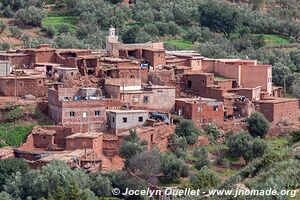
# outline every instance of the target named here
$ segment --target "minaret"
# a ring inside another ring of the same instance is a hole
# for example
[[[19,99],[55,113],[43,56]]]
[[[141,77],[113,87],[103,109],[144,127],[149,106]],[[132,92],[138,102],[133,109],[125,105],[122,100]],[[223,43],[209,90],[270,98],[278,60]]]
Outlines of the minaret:
[[[115,29],[112,25],[109,30],[109,34],[106,38],[106,50],[107,52],[111,52],[113,49],[113,43],[119,43],[118,39],[118,35],[117,37],[115,33]]]

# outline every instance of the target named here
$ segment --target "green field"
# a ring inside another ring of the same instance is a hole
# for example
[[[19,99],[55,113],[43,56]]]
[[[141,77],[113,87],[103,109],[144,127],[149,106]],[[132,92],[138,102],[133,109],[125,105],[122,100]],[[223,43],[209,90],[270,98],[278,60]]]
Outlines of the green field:
[[[163,44],[166,44],[174,46],[179,49],[181,50],[185,50],[194,49],[194,46],[192,42],[191,41],[183,40],[167,40],[163,42],[165,43]]]
[[[267,45],[275,45],[273,44],[280,45],[285,45],[290,43],[291,42],[287,39],[283,37],[278,35],[268,34],[255,34],[255,36],[263,36],[264,39]]]
[[[78,17],[74,16],[49,16],[45,18],[44,18],[42,22],[42,26],[44,26],[44,27],[52,25],[53,26],[56,28],[57,28],[62,24],[68,24],[70,29],[74,30],[76,29],[76,25],[78,20]]]
[[[277,137],[275,138],[266,138],[265,140],[272,149],[272,151],[277,153],[281,155],[284,155],[288,153],[288,138],[286,137]]]
[[[0,126],[0,147],[7,146],[18,146],[24,142],[26,141],[27,136],[32,130],[32,128],[36,125],[34,124],[26,125],[11,123],[1,123]]]

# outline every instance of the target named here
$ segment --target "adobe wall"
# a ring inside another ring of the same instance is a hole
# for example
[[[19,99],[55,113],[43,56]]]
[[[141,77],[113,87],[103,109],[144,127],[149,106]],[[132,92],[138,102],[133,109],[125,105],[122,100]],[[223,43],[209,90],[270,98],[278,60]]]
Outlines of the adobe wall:
[[[123,91],[120,91],[120,86],[114,85],[105,84],[104,89],[105,95],[109,98],[113,98],[120,99],[121,97],[120,93]]]
[[[98,154],[96,155],[101,155],[102,153],[102,144],[103,136],[100,136],[96,138],[84,138],[80,137],[72,138],[66,138],[66,149],[68,150],[85,149],[92,149]]]
[[[215,73],[221,76],[234,79],[238,79],[237,80],[239,86],[241,83],[241,66],[239,65],[231,65],[225,64],[221,62],[217,62],[214,69]]]
[[[123,85],[128,86],[141,86],[141,79],[139,78],[133,78],[129,79],[125,78],[120,78],[110,79],[106,78],[105,80],[105,84],[109,84],[123,86]]]
[[[181,112],[181,114],[185,117],[183,118],[192,120],[198,128],[201,128],[203,124],[208,123],[212,123],[219,124],[223,122],[224,120],[224,116],[223,105],[218,105],[216,111],[214,110],[214,106],[203,103],[201,105],[198,103],[187,103],[183,101],[176,101],[176,110],[178,114],[180,108]]]
[[[155,89],[151,91],[145,91],[138,93],[125,93],[124,100],[124,102],[137,109],[144,109],[155,110],[163,112],[172,112],[174,108],[175,104],[175,88],[170,88],[165,89]],[[149,97],[147,101],[145,101],[145,97]],[[121,99],[123,95],[121,91]]]
[[[259,86],[263,87],[262,88],[262,90],[267,91],[270,95],[272,92],[272,69],[270,65],[259,65],[257,66],[246,66],[242,68],[242,74],[241,85],[244,87],[249,88],[253,88]]]
[[[214,60],[202,60],[201,72],[202,71],[208,73],[214,73],[214,70],[216,61]]]
[[[18,96],[22,97],[29,94],[33,95],[36,97],[45,97],[47,94],[48,88],[49,87],[45,86],[44,80],[45,82],[45,78],[23,78],[25,79],[19,78],[18,77],[16,87],[15,86],[15,79],[7,79],[3,78],[5,79],[0,79],[0,83],[1,85],[0,90],[0,94],[4,96],[14,96],[15,94],[15,89],[16,91]]]
[[[233,84],[233,80],[215,80],[215,84],[219,86],[220,88],[221,89],[225,91],[228,91],[232,89]]]
[[[238,94],[246,97],[251,100],[258,100],[260,99],[261,87],[255,87],[257,88],[247,89],[239,88],[238,93]]]
[[[166,63],[165,55],[165,51],[158,51],[148,50],[144,49],[142,52],[142,55],[145,60],[149,62],[151,66],[155,68],[160,65],[165,65]]]
[[[174,70],[162,70],[158,71],[153,71],[149,72],[148,77],[148,81],[155,85],[164,85],[162,86],[168,85],[172,85],[174,80],[175,80],[175,75]]]
[[[53,50],[37,51],[25,51],[25,53],[29,53],[32,57],[32,60],[33,64],[40,63],[54,63],[56,59],[55,52],[56,51],[54,48]]]

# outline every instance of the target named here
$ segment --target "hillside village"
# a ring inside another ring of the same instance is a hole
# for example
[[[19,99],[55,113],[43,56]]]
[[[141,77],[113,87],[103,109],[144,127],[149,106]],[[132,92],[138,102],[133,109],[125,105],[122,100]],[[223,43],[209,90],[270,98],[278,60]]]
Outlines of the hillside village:
[[[207,52],[193,48],[176,48],[170,44],[170,40],[164,41],[153,39],[138,41],[139,36],[124,41],[124,35],[132,36],[131,32],[119,31],[120,27],[111,22],[106,33],[102,46],[95,48],[87,46],[62,46],[47,40],[32,46],[28,43],[20,45],[18,38],[1,36],[0,43],[13,45],[0,52],[0,170],[0,199],[97,199],[101,198],[116,199],[152,199],[146,195],[115,195],[112,191],[117,187],[122,193],[128,188],[140,189],[149,188],[156,191],[167,188],[191,188],[206,191],[199,197],[180,197],[164,194],[156,195],[154,199],[228,199],[232,197],[207,195],[208,189],[236,189],[246,191],[254,189],[266,189],[270,187],[279,191],[287,189],[294,193],[279,196],[261,197],[250,196],[249,199],[287,199],[295,196],[299,191],[300,124],[297,70],[286,69],[278,63],[287,57],[280,54],[277,61],[267,63],[244,55],[242,50],[233,56],[219,53],[219,47],[209,53],[211,46],[207,45]],[[260,48],[277,48],[287,52],[289,48],[298,50],[298,35],[294,35],[294,43],[274,47],[266,45]],[[137,1],[121,1],[116,6],[133,6],[140,5]],[[271,8],[262,4],[259,10],[266,12]],[[45,4],[46,9],[57,9],[51,4]],[[74,36],[63,33],[53,38]],[[40,186],[47,182],[49,186],[44,188]],[[294,65],[298,68],[296,56]],[[141,33],[145,30],[135,30]]]

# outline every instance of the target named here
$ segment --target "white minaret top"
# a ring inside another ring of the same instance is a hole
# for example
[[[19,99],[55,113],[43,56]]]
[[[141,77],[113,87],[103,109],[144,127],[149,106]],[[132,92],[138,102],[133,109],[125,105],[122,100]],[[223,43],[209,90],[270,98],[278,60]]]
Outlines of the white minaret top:
[[[112,25],[109,30],[109,36],[115,36],[115,29]]]

